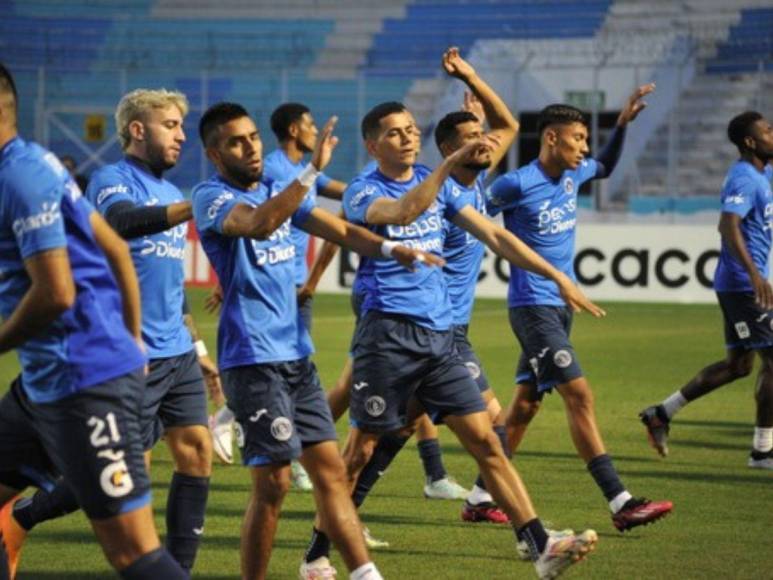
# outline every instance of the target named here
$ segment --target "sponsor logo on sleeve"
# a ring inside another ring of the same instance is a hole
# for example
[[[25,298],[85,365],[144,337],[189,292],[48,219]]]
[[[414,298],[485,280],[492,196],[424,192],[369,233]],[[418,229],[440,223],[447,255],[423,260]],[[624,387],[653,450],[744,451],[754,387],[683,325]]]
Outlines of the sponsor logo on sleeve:
[[[225,204],[229,200],[234,199],[234,194],[226,190],[221,193],[210,205],[207,211],[208,219],[214,219],[218,214],[220,210]]]
[[[28,233],[45,228],[49,227],[60,221],[62,217],[58,202],[51,203],[45,202],[41,205],[41,209],[38,213],[25,217],[16,219],[12,224],[12,229],[18,240]]]
[[[129,189],[126,185],[122,184],[114,185],[100,189],[97,195],[97,205],[101,205],[106,200],[113,195],[118,194],[128,193]]]
[[[360,205],[369,197],[376,193],[376,187],[373,185],[365,185],[365,187],[351,198],[350,204],[352,207],[356,207]]]

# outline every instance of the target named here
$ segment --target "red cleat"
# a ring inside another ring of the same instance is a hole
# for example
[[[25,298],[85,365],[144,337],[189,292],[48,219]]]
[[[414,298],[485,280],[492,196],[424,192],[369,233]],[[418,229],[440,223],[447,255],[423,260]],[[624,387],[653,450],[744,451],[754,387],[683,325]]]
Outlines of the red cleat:
[[[18,524],[12,515],[13,506],[20,496],[17,496],[6,503],[0,510],[0,541],[6,552],[10,575],[10,580],[14,580],[20,557],[22,547],[27,535],[27,531]]]
[[[510,520],[506,513],[505,513],[493,503],[489,502],[485,502],[474,505],[465,500],[461,514],[462,520],[470,522],[489,522],[497,524],[509,524]]]
[[[618,531],[623,532],[638,526],[650,524],[665,516],[671,512],[673,508],[672,502],[668,501],[652,501],[642,498],[631,498],[619,511],[612,515],[612,520],[614,525]]]

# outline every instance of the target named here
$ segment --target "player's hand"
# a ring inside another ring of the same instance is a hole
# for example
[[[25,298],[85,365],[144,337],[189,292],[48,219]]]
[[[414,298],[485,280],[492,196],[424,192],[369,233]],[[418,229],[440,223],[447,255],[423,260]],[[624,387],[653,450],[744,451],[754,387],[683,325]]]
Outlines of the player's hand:
[[[211,400],[221,400],[223,396],[221,383],[218,369],[214,362],[208,355],[198,357],[198,359],[205,382],[208,389],[208,393]]]
[[[578,313],[582,311],[588,312],[597,318],[606,317],[606,312],[601,308],[590,301],[576,285],[567,277],[567,278],[558,284],[558,288],[563,300],[570,307],[573,312]]]
[[[764,310],[769,310],[773,309],[773,288],[769,281],[759,276],[753,276],[751,279],[755,297],[755,301],[758,306]]]
[[[144,356],[147,354],[147,347],[141,335],[135,335],[134,338],[135,342]],[[147,377],[149,373],[149,364],[146,363],[143,368],[143,374]]]
[[[442,57],[442,65],[446,73],[451,76],[459,79],[465,82],[476,74],[475,69],[465,60],[461,56],[457,47],[449,47],[444,53]]]
[[[637,115],[648,105],[642,98],[655,91],[655,83],[651,83],[642,85],[635,90],[628,99],[618,118],[617,123],[618,127],[624,127],[629,123],[636,119]]]
[[[329,163],[332,157],[333,151],[337,145],[339,140],[333,133],[338,120],[338,116],[332,116],[325,124],[319,136],[311,158],[311,163],[318,171],[322,171]]]
[[[477,117],[481,125],[485,124],[486,120],[485,112],[481,101],[470,91],[465,91],[462,107],[463,111],[471,113]]]
[[[486,151],[491,152],[498,147],[501,142],[501,138],[497,135],[489,134],[481,138],[467,143],[459,149],[444,159],[444,161],[454,167],[463,166],[473,161],[479,155]]]
[[[310,299],[312,298],[316,289],[307,284],[305,284],[297,289],[297,302],[299,306],[301,306]]]
[[[218,312],[223,301],[223,291],[221,286],[218,283],[212,290],[210,294],[205,298],[204,307],[207,312],[211,314],[214,314]]]
[[[424,264],[430,266],[440,267],[444,266],[446,262],[440,257],[430,253],[420,250],[412,249],[402,245],[398,245],[393,248],[392,256],[397,262],[410,271],[414,271],[418,264]]]

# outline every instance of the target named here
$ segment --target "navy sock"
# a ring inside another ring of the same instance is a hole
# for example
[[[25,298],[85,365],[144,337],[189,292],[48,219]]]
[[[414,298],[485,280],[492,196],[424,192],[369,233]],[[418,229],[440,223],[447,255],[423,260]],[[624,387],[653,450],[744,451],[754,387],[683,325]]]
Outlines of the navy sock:
[[[126,568],[119,572],[120,577],[126,580],[149,580],[154,579],[175,580],[186,580],[190,577],[171,556],[165,549],[161,547],[153,551],[145,554],[136,560]]]
[[[204,529],[205,512],[209,488],[209,478],[192,476],[174,472],[170,486],[166,509],[166,519],[167,529],[166,546],[169,552],[185,570],[190,570],[193,566]]]
[[[14,518],[22,528],[29,531],[36,525],[45,521],[57,518],[73,512],[79,509],[77,501],[71,490],[63,481],[59,480],[53,490],[49,492],[42,489],[38,490],[33,496],[21,499],[14,504],[12,513]]]
[[[542,523],[538,518],[534,518],[516,531],[516,535],[518,539],[527,543],[532,560],[535,561],[544,550],[548,540],[548,535]]]
[[[587,465],[587,467],[599,488],[601,489],[607,501],[611,501],[617,496],[626,490],[620,479],[613,465],[610,457],[606,454],[602,454],[592,459]]]
[[[426,477],[431,482],[438,481],[448,476],[442,461],[442,455],[438,439],[427,439],[418,442],[418,450],[423,464]]]
[[[305,554],[305,560],[308,564],[321,557],[329,557],[330,551],[330,541],[326,534],[314,527],[313,530],[310,542]]]
[[[407,442],[409,438],[394,434],[388,433],[381,436],[374,450],[373,455],[361,472],[358,478],[352,495],[352,499],[355,507],[359,508],[375,484]]]
[[[506,429],[504,425],[494,425],[493,429],[497,435],[501,445],[507,457],[511,456],[508,451],[507,444]],[[479,473],[475,483],[476,486],[483,490],[487,490],[484,482],[482,477]]]

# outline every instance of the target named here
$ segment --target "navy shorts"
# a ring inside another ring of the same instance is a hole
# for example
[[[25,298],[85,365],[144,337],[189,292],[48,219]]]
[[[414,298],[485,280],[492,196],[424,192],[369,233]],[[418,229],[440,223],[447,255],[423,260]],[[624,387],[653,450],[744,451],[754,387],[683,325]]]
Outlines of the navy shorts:
[[[140,419],[144,382],[142,369],[132,373],[107,381],[51,403],[30,403],[17,380],[0,404],[0,466],[15,466],[12,471],[0,471],[0,482],[17,489],[30,485],[48,488],[56,474],[60,474],[74,493],[79,504],[90,519],[103,519],[136,510],[151,501],[150,482],[145,468],[140,430]]]
[[[310,334],[312,330],[312,327],[313,297],[310,297],[301,304],[298,304],[298,313],[304,325]],[[295,287],[300,290],[301,286],[300,286]]]
[[[471,376],[476,383],[481,393],[491,389],[486,375],[482,367],[480,360],[474,351],[468,337],[468,331],[469,325],[454,325],[454,340],[457,351],[463,363],[467,368]]]
[[[145,450],[151,449],[168,428],[195,425],[208,426],[207,401],[206,388],[196,352],[193,350],[180,356],[150,360],[149,368],[143,400],[142,419],[142,440]]]
[[[767,348],[773,346],[773,311],[767,311],[761,308],[756,304],[754,294],[750,292],[718,292],[717,296],[723,314],[724,322],[725,343],[728,349],[736,349],[753,350]]]
[[[522,352],[518,365],[515,379],[517,383],[529,382],[537,385],[538,391],[542,393],[550,390],[556,386],[583,376],[576,355],[569,339],[573,316],[570,308],[558,306],[541,306],[537,305],[509,308],[510,324],[521,346]]]
[[[407,423],[409,402],[415,396],[430,416],[437,421],[448,415],[465,415],[486,410],[477,385],[454,348],[454,331],[435,331],[416,324],[405,317],[368,310],[362,317],[355,332],[354,343],[353,385],[351,393],[350,418],[354,427],[373,432],[393,431],[402,427]]]
[[[259,466],[284,463],[299,457],[304,447],[325,441],[335,441],[337,437],[330,409],[320,383],[315,365],[308,357],[299,360],[280,363],[259,364],[228,369],[222,372],[222,380],[229,407],[235,414],[237,442],[242,452],[242,463],[247,466]]]

